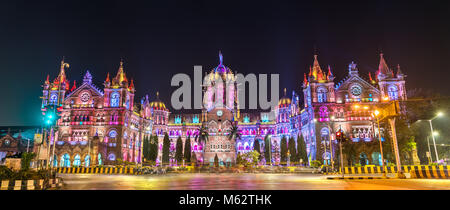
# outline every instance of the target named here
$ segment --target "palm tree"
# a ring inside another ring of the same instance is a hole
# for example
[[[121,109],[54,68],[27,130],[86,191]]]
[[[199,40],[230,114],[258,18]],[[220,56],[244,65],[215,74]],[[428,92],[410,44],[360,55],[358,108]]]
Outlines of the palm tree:
[[[233,125],[232,126],[228,135],[228,139],[231,141],[233,139],[239,139],[241,138],[241,134],[237,126],[235,124]]]
[[[196,133],[195,140],[196,142],[200,142],[202,146],[203,157],[204,159],[204,151],[205,143],[209,140],[209,136],[208,129],[206,126],[202,125],[198,130],[197,135]]]

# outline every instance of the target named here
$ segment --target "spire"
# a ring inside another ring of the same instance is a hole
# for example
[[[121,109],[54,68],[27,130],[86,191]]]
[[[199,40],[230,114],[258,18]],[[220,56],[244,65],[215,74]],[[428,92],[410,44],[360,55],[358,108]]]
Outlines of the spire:
[[[403,75],[402,71],[401,70],[399,63],[397,66],[397,75]]]
[[[223,56],[220,50],[219,51],[219,65],[223,65]]]
[[[76,80],[74,80],[73,87],[72,85],[71,92],[75,90],[76,88]]]
[[[305,88],[308,84],[308,82],[307,77],[305,72],[304,75],[304,79],[303,84]]]
[[[390,71],[383,56],[383,53],[380,53],[380,60],[379,67],[378,69],[379,73],[387,75],[389,72]]]
[[[49,80],[49,76],[48,74],[45,82],[45,84],[50,84]]]
[[[123,81],[124,82],[128,82],[127,78],[126,77],[125,73],[123,69],[123,59],[120,60],[120,65],[118,71],[116,75],[112,81],[113,85],[120,86],[122,86]]]
[[[312,75],[312,67],[310,65],[309,70],[310,70],[309,73],[309,77],[313,76]]]
[[[322,74],[322,71],[317,58],[317,54],[315,54],[314,57],[314,59],[312,71],[312,75],[313,75],[315,79],[318,79],[319,74]]]
[[[357,64],[352,61],[349,65],[349,73],[350,75],[354,74],[358,74]]]
[[[328,65],[328,73],[326,78],[328,78],[326,79],[330,81],[334,80],[334,77],[332,72],[331,69],[330,65]]]
[[[105,81],[109,83],[110,81],[110,75],[108,71],[107,76],[107,77]]]
[[[369,72],[369,80],[372,81],[373,81],[371,74],[371,72]]]
[[[132,78],[131,81],[129,88],[130,90],[134,90],[134,82]]]
[[[286,97],[286,91],[287,91],[285,87],[284,89],[284,97]]]
[[[91,84],[92,82],[92,76],[89,71],[90,70],[87,70],[83,79],[83,83],[86,83]]]
[[[58,76],[55,80],[54,82],[57,84],[61,84],[65,82],[66,79],[65,68],[69,68],[69,64],[64,62],[64,56],[61,62],[60,72]]]

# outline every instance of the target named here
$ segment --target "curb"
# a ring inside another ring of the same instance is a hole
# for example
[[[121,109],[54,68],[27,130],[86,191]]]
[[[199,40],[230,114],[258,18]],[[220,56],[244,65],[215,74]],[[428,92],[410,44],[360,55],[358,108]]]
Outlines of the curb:
[[[63,186],[62,179],[58,177],[59,178],[53,179],[49,179],[48,184],[47,182],[46,184],[44,179],[32,180],[1,180],[0,185],[0,190],[44,190],[50,188],[57,188]]]
[[[342,180],[346,179],[353,180],[371,179],[393,179],[389,177],[327,177],[327,179],[332,180]]]

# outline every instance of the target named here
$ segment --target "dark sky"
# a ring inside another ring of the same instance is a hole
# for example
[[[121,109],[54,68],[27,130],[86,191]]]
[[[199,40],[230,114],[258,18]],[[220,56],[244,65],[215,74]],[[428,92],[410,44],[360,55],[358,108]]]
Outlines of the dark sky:
[[[281,87],[300,92],[303,75],[312,63],[314,48],[318,52],[320,64],[324,67],[329,64],[337,77],[336,83],[346,74],[348,62],[355,61],[364,75],[378,67],[380,49],[390,66],[401,65],[403,72],[407,74],[407,88],[421,88],[432,89],[444,94],[450,91],[449,81],[450,37],[449,6],[435,1],[421,1],[416,3],[411,1],[360,1],[361,3],[338,1],[327,2],[323,1],[213,1],[149,1],[145,3],[128,3],[131,1],[4,1],[0,2],[0,68],[1,74],[0,91],[2,98],[0,125],[38,125],[40,121],[41,86],[48,73],[52,79],[58,74],[61,57],[65,56],[70,67],[67,73],[70,80],[76,79],[79,85],[86,69],[90,70],[96,83],[102,84],[108,71],[115,76],[120,59],[124,57],[127,76],[134,78],[137,91],[136,101],[147,92],[153,99],[158,89],[162,99],[168,104],[173,90],[170,86],[170,79],[176,73],[182,72],[192,74],[194,65],[203,65],[208,71],[218,64],[218,51],[222,49],[225,64],[235,71],[243,73],[280,73]]]

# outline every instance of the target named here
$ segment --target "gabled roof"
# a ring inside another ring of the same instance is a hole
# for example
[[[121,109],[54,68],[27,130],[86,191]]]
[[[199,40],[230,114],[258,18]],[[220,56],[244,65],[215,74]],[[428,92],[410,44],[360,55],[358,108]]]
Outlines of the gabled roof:
[[[342,90],[345,86],[345,90],[346,90],[349,83],[354,82],[358,82],[370,88],[375,91],[375,92],[380,93],[380,90],[376,87],[365,80],[358,75],[356,74],[354,74],[349,76],[339,83],[342,83],[336,88],[334,89],[337,91]]]
[[[71,96],[80,92],[85,89],[89,89],[100,96],[102,96],[105,94],[102,91],[93,84],[91,83],[83,83],[83,84],[70,93],[66,96],[65,100],[69,100],[67,99],[71,97]]]

